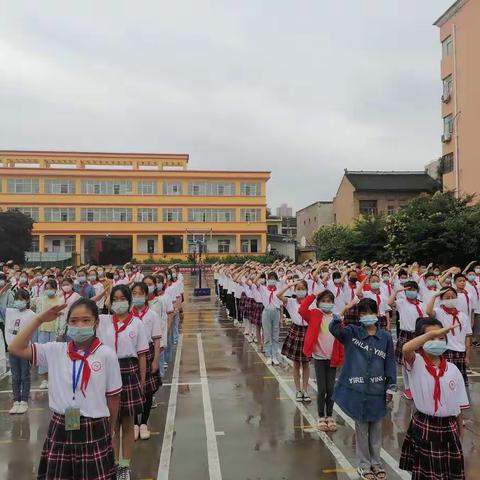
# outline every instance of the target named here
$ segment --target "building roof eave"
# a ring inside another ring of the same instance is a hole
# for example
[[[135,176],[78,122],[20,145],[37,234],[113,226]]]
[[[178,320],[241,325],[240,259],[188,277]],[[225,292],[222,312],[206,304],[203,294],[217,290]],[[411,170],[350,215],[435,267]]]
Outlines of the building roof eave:
[[[434,26],[441,27],[457,13],[469,0],[458,0],[448,8],[433,24]]]

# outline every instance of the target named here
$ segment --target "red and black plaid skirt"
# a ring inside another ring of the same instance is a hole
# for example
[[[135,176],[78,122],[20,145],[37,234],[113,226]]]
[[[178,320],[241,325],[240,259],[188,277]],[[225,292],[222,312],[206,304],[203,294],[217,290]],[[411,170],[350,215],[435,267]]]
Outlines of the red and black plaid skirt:
[[[139,415],[143,410],[144,397],[141,389],[139,367],[137,358],[123,358],[119,360],[122,382],[122,388],[120,400],[119,416],[122,417]]]
[[[460,352],[451,350],[447,350],[444,354],[445,359],[450,362],[457,366],[461,373],[464,379],[465,385],[468,386],[467,366],[466,363],[466,352]]]
[[[65,416],[54,413],[49,426],[47,435],[41,455],[37,476],[37,480],[64,479],[93,480],[111,480],[116,478],[115,460],[111,436],[109,418],[100,418],[96,419],[83,417],[80,418],[80,429],[75,431],[65,431]]]
[[[295,324],[292,324],[282,347],[282,354],[288,358],[293,361],[300,362],[309,362],[311,358],[304,356],[303,350],[305,335],[307,327]]]
[[[455,417],[436,417],[427,415],[417,411],[413,416],[402,447],[402,451],[399,465],[401,469],[411,472],[413,480],[431,480],[435,479],[464,480],[465,478],[463,454]]]
[[[398,365],[403,365],[403,351],[402,351],[404,344],[413,339],[415,335],[414,332],[405,331],[400,329],[400,333],[396,343],[395,351],[395,355],[396,359]]]
[[[243,315],[245,320],[251,321],[252,315],[253,310],[255,305],[255,301],[251,298],[247,297],[245,303],[245,305]]]
[[[378,326],[382,329],[386,330],[387,328],[387,317],[385,316],[378,316]]]
[[[254,301],[254,305],[252,309],[252,314],[250,321],[253,324],[257,326],[262,326],[262,315],[264,308],[263,304],[258,302]]]
[[[248,299],[245,293],[242,292],[241,297],[238,302],[238,306],[240,318],[243,319],[245,315],[246,305]]]
[[[144,390],[145,396],[153,394],[158,391],[162,383],[160,375],[158,368],[156,374],[152,373],[152,365],[154,357],[154,344],[152,341],[149,345],[149,350],[146,356],[146,375],[145,386]]]

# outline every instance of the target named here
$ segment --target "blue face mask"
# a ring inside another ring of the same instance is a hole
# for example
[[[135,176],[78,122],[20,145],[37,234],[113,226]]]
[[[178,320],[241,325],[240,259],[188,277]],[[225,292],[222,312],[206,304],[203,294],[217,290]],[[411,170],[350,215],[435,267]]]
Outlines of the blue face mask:
[[[379,289],[380,285],[380,283],[378,282],[372,282],[370,285],[372,289],[376,290]]]
[[[81,343],[86,341],[93,337],[95,333],[94,327],[82,327],[68,326],[67,331],[67,335],[76,343]]]
[[[135,297],[133,298],[132,299],[132,304],[136,307],[144,306],[145,304],[145,297]]]
[[[324,303],[322,302],[318,305],[321,311],[325,313],[330,313],[332,310],[334,305],[331,303]]]
[[[148,286],[148,290],[149,294],[151,294],[155,293],[155,291],[156,287],[154,286]]]
[[[436,280],[427,280],[427,282],[426,282],[428,287],[435,287],[437,284]]]
[[[373,315],[366,315],[362,317],[360,317],[360,321],[364,326],[368,326],[373,325],[376,323],[377,323],[378,319],[376,315],[372,314]]]
[[[20,310],[24,310],[26,308],[27,302],[24,300],[14,300],[13,304],[13,308]]]
[[[297,298],[298,298],[302,299],[306,297],[307,291],[305,290],[297,290],[295,293]]]
[[[86,277],[78,277],[78,281],[81,285],[82,284],[86,282]]]
[[[417,299],[418,295],[419,294],[415,291],[410,290],[406,290],[405,292],[406,298],[412,300]]]
[[[45,290],[45,295],[50,298],[51,298],[55,297],[56,293],[54,290]]]
[[[423,350],[428,354],[434,356],[441,356],[447,349],[447,344],[445,340],[431,340],[426,342],[423,346]]]

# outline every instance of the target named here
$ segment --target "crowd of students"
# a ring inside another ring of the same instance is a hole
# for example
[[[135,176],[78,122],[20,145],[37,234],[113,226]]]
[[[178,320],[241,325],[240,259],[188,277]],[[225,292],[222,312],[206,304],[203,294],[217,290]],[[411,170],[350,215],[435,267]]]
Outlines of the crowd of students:
[[[469,408],[468,377],[471,349],[480,345],[480,263],[472,262],[464,269],[453,267],[443,270],[435,265],[413,265],[359,264],[342,261],[330,262],[307,261],[300,265],[279,260],[267,266],[252,261],[241,265],[214,265],[215,290],[235,324],[243,327],[247,340],[258,344],[265,356],[268,365],[280,365],[280,353],[292,362],[297,402],[312,402],[308,392],[309,364],[313,361],[317,386],[318,429],[325,432],[334,432],[339,428],[333,416],[334,402],[355,421],[356,449],[359,477],[368,480],[384,480],[387,476],[380,455],[382,444],[382,423],[387,411],[386,407],[397,391],[397,368],[402,371],[403,395],[414,403],[415,409],[402,449],[399,468],[411,472],[413,480],[461,480],[465,478],[461,440],[464,428],[462,410]],[[280,324],[291,324],[286,338],[280,350]]]
[[[129,264],[117,269],[110,266],[83,266],[79,268],[22,269],[11,261],[0,265],[0,316],[2,331],[1,345],[7,349],[12,382],[13,402],[10,414],[21,415],[28,411],[31,368],[36,368],[43,379],[40,388],[48,391],[49,406],[53,413],[39,464],[38,479],[78,478],[92,480],[130,480],[130,464],[136,439],[149,440],[148,422],[151,408],[155,406],[154,395],[161,385],[164,372],[172,358],[172,351],[177,340],[183,299],[183,276],[175,266],[144,275],[138,266]]]

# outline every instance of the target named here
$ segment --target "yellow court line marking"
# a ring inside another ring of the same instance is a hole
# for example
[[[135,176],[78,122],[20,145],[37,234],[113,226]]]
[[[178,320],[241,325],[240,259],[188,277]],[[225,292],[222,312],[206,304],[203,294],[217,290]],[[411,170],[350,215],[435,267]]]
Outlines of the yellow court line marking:
[[[28,411],[31,412],[36,412],[43,411],[46,409],[42,408],[29,408]],[[0,410],[0,413],[8,413],[9,411],[9,409],[4,409],[6,410],[1,409],[3,410]]]
[[[0,440],[0,444],[10,444],[14,442],[11,440],[2,440],[1,442]]]
[[[327,469],[321,471],[324,473],[345,473],[354,472],[358,471],[354,468],[350,468],[346,469]]]

